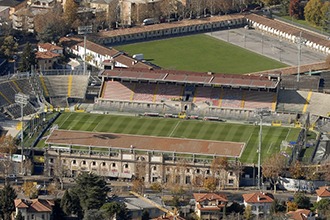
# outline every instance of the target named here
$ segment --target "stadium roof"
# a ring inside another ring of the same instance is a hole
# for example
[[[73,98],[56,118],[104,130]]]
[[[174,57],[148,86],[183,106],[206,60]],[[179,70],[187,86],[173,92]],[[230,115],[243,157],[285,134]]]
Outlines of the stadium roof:
[[[269,80],[269,78],[265,76],[234,75],[228,74],[199,73],[195,72],[174,70],[147,69],[132,68],[116,68],[112,70],[103,70],[100,75],[103,77],[107,77],[112,79],[133,80],[142,80],[162,82],[170,82],[187,83],[208,85],[223,86],[239,87],[258,88],[276,88],[279,82],[275,80]]]

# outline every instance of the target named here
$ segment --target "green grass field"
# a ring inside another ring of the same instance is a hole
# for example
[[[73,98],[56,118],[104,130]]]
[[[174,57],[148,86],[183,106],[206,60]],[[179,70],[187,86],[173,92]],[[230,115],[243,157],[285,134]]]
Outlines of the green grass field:
[[[211,71],[217,73],[223,73],[240,74],[278,68],[287,66],[284,64],[279,62],[231,44],[200,33],[199,35],[194,35],[154,41],[132,44],[117,47],[115,48],[129,53],[130,55],[142,53],[144,54],[144,58],[166,69],[187,70],[187,71],[206,72]]]
[[[224,141],[243,142],[248,143],[240,160],[245,163],[257,163],[257,158],[258,138],[259,126],[238,124],[234,124],[215,122],[211,122],[176,119],[154,118],[127,116],[90,114],[84,113],[63,113],[55,122],[61,129],[116,133],[171,137],[211,140]],[[283,127],[274,127],[264,126],[263,131],[262,158],[265,158],[280,150],[280,144],[282,140],[295,141],[299,133],[300,129],[287,128]]]

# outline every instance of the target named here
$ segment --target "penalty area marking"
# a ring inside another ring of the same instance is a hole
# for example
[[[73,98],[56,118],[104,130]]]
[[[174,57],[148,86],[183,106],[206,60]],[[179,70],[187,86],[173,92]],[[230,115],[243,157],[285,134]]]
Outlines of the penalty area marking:
[[[287,141],[287,139],[291,131],[291,128],[290,128],[286,136],[285,140]]]
[[[69,115],[68,113],[68,115],[65,119],[61,124],[61,125],[58,126],[60,127],[64,126],[63,125],[72,114],[71,111]]]
[[[267,153],[268,155],[270,152],[270,150],[273,144],[273,143],[272,141],[268,148]]]

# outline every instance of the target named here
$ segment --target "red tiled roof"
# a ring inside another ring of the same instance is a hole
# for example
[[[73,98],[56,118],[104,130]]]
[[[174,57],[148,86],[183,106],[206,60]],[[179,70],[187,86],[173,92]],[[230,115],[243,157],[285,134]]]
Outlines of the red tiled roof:
[[[211,201],[216,200],[226,202],[228,202],[227,197],[227,196],[223,194],[209,193],[193,193],[193,195],[195,199],[196,202],[201,202],[207,200]]]
[[[40,47],[48,51],[56,50],[60,50],[63,49],[63,48],[53,44],[49,43],[40,43],[39,42],[38,47]]]
[[[330,197],[330,187],[326,186],[322,186],[324,187],[318,187],[320,188],[316,190],[316,192],[317,196],[322,197]]]
[[[244,194],[242,195],[245,202],[248,203],[272,203],[274,200],[272,195],[267,193],[258,192],[256,193]]]
[[[40,199],[34,199],[30,201],[32,202],[29,208],[29,212],[51,212],[52,210],[52,206],[54,206],[54,203],[52,201]]]
[[[291,211],[287,213],[287,217],[288,216],[290,220],[307,220],[307,216],[311,213],[311,211],[306,209],[299,209],[295,211]]]
[[[113,48],[108,48],[95,43],[88,40],[86,40],[86,47],[87,49],[92,51],[98,54],[105,56],[107,55],[113,57],[117,54],[119,53],[119,51]],[[84,43],[83,41],[76,44],[79,46],[84,47]]]
[[[48,51],[46,52],[36,52],[36,59],[51,59],[62,56],[59,54]]]
[[[216,85],[234,86],[264,88],[276,88],[279,82],[270,80],[265,76],[234,75],[228,74],[216,74],[200,73],[188,71],[171,70],[157,69],[143,69],[133,67],[135,68],[116,68],[112,70],[104,70],[101,74],[102,76],[107,77],[122,79],[132,79],[136,80],[138,79],[163,81],[166,82],[179,82],[198,83]]]
[[[28,205],[26,204],[25,203],[22,199],[15,199],[14,202],[16,208],[28,208]]]
[[[53,202],[49,200],[39,199],[25,200],[19,199],[15,199],[14,201],[16,209],[17,208],[25,208],[29,209],[26,211],[31,212],[51,212],[54,205],[54,203]]]

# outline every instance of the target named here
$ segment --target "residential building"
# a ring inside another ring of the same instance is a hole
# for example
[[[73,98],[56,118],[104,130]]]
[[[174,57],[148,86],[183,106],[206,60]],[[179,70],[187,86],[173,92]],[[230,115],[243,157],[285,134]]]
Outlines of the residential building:
[[[13,215],[15,218],[19,211],[20,212],[25,220],[50,220],[51,218],[53,207],[54,205],[53,201],[42,199],[22,200],[24,199],[15,199],[14,204],[15,202],[15,212]]]
[[[257,216],[262,216],[270,214],[270,210],[273,202],[274,202],[274,198],[272,194],[268,193],[258,192],[254,193],[244,194],[243,193],[244,205],[246,208],[249,206],[251,207],[252,214],[256,215]]]
[[[15,12],[12,16],[13,28],[17,30],[25,31],[33,33],[34,31],[34,19],[36,15],[40,14],[44,14],[48,12],[48,9],[41,9],[37,8],[37,9],[30,7],[26,7],[28,8],[23,8]]]
[[[114,0],[91,0],[90,3],[90,8],[91,8],[98,12],[103,11],[105,12],[105,16],[108,17],[110,16],[110,3]]]
[[[30,3],[30,7],[37,8],[45,9],[49,9],[53,8],[56,4],[56,0],[31,0]]]
[[[204,220],[210,220],[208,219],[216,220],[223,219],[224,216],[226,211],[226,207],[228,202],[226,195],[222,195],[214,193],[195,193],[193,194],[195,201],[195,212],[199,219]]]
[[[291,211],[287,213],[287,216],[286,214],[288,220],[315,220],[315,217],[311,211],[306,209],[299,209],[295,211]]]
[[[9,18],[11,18],[11,15],[20,9],[25,8],[27,4],[27,0],[1,0],[0,2],[0,6],[5,6],[10,7],[9,14]]]
[[[2,21],[6,21],[9,20],[10,14],[10,7],[8,6],[0,6],[0,24]]]
[[[134,59],[123,52],[117,50],[111,47],[110,48],[102,46],[93,42],[86,40],[86,62],[90,65],[100,69],[111,69],[115,67],[128,68],[130,67],[145,68],[149,69],[153,67],[147,63]],[[60,42],[64,47],[67,52],[75,55],[83,59],[85,55],[85,45],[82,39],[76,38],[69,38],[65,37],[60,39]]]
[[[317,198],[317,202],[321,200],[322,199],[330,199],[330,187],[328,186],[323,186],[316,190]]]
[[[41,70],[53,69],[55,64],[57,64],[59,59],[63,53],[63,48],[50,43],[42,43],[38,44],[38,52],[36,52],[36,56],[38,68]]]

